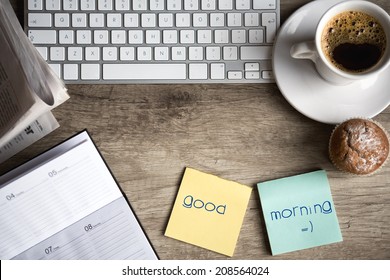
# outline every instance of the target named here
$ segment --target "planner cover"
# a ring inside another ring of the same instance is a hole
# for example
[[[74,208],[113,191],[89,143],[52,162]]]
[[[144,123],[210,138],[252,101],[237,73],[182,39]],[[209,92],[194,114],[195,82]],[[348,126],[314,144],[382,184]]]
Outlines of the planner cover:
[[[84,131],[8,173],[0,177],[0,259],[157,259],[157,256],[126,199],[122,193],[117,183],[87,132]]]

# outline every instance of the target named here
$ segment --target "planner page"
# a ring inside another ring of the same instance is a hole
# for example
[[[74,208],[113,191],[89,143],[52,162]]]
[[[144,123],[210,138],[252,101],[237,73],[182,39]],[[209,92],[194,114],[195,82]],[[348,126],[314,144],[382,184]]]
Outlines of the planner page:
[[[93,143],[85,131],[79,142],[69,150],[37,166],[30,171],[5,184],[0,186],[0,259],[153,259],[157,258],[145,235],[126,200],[123,196],[117,184]]]

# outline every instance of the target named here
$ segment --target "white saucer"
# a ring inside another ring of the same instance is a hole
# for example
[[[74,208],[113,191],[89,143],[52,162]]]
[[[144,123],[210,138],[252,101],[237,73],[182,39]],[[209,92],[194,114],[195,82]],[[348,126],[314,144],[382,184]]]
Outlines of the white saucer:
[[[273,66],[276,82],[283,95],[292,106],[307,117],[323,123],[336,124],[352,117],[362,117],[371,118],[383,111],[390,103],[390,68],[384,71],[379,77],[374,80],[354,83],[346,86],[336,86],[329,83],[324,80],[317,74],[314,64],[308,60],[295,59],[290,56],[290,49],[293,44],[304,41],[309,41],[314,39],[315,29],[323,13],[341,0],[318,0],[309,3],[299,9],[289,17],[280,29],[276,39],[273,54]]]

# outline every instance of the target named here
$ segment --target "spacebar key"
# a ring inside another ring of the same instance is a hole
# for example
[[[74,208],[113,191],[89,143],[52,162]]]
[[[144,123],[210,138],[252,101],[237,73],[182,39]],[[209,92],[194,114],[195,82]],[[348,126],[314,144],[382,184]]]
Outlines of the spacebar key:
[[[168,79],[177,80],[182,80],[186,79],[187,75],[187,69],[186,64],[103,64],[103,79],[106,80],[170,80]]]

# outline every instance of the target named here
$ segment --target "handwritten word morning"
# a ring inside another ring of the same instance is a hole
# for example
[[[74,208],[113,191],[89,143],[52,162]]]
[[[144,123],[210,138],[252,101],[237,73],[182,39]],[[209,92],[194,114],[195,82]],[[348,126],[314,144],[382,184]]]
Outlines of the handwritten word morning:
[[[206,204],[203,200],[199,199],[195,199],[192,195],[188,195],[184,198],[183,202],[183,206],[187,208],[190,208],[203,209],[209,212],[214,212],[223,215],[225,214],[227,206],[225,205],[217,205],[211,202],[206,202]]]
[[[329,214],[333,212],[331,202],[326,200],[321,204],[315,204],[311,206],[310,205],[302,206],[295,206],[290,208],[286,208],[279,211],[274,210],[270,212],[271,218],[271,220],[274,220],[287,219],[299,216],[305,216],[319,214]]]

